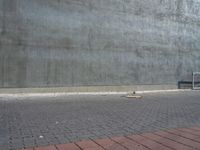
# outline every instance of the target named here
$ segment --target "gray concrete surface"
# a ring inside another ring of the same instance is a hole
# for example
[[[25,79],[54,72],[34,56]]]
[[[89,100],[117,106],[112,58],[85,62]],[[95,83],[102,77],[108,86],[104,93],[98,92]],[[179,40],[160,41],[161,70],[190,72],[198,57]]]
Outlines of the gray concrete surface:
[[[109,85],[113,86],[122,85],[175,84],[181,80],[190,80],[192,71],[200,71],[200,27],[200,13],[199,8],[200,4],[199,0],[131,0],[41,0],[0,0],[0,87],[47,87],[64,86],[68,87],[73,86],[94,86]]]
[[[199,99],[200,95],[199,91],[189,92],[166,93],[154,94],[145,94],[143,99],[129,99],[119,96],[72,96],[52,98],[36,98],[32,97],[26,98],[17,98],[13,99],[4,97],[0,97],[0,150],[17,150],[24,147],[30,147],[66,143],[79,140],[93,138],[93,139],[111,136],[124,135],[174,128],[183,127],[200,126],[200,103]]]
[[[135,91],[150,91],[160,89],[164,90],[173,89],[177,90],[177,85],[140,85],[138,85],[133,86],[90,86],[72,87],[54,87],[36,88],[0,88],[0,97],[2,93],[3,94],[34,94],[32,93],[39,94],[44,94],[49,93],[47,94],[63,93],[67,94],[72,93],[76,94],[79,93],[90,93],[94,94],[95,93],[99,93],[103,92],[106,93],[113,92],[118,93],[120,94],[121,92],[126,93],[132,93]]]

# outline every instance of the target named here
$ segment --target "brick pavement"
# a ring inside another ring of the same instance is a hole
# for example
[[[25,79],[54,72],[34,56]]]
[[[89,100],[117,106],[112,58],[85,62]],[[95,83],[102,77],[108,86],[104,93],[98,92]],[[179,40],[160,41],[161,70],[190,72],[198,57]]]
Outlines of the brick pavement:
[[[18,150],[24,148],[61,144],[74,142],[82,140],[97,139],[104,139],[108,137],[113,137],[146,133],[150,132],[167,130],[170,139],[165,138],[166,134],[154,133],[154,143],[157,138],[161,136],[165,139],[163,143],[171,141],[178,136],[189,139],[193,139],[196,143],[200,141],[199,137],[200,135],[194,128],[200,126],[200,91],[192,91],[190,92],[165,93],[155,94],[144,94],[142,99],[128,99],[119,95],[113,96],[75,96],[38,98],[33,97],[9,99],[10,98],[0,97],[0,150]],[[133,142],[129,141],[125,141],[126,146],[131,146]],[[108,145],[118,139],[109,139]],[[175,132],[174,132],[173,128],[181,128]],[[148,141],[148,145],[152,145],[152,141]],[[183,128],[194,127],[191,129],[183,129]],[[179,137],[179,142],[183,139]],[[170,135],[172,131],[174,136]],[[193,144],[197,147],[198,147],[198,144]],[[184,140],[187,144],[188,141]],[[133,141],[131,138],[128,139]],[[102,142],[103,140],[98,141]]]
[[[177,129],[162,131],[151,133],[145,133],[136,135],[132,135],[116,137],[111,137],[109,138],[92,140],[76,142],[72,143],[55,145],[43,147],[39,147],[24,149],[22,150],[200,150],[200,136],[196,136],[196,131],[198,135],[200,131],[200,127],[193,127],[195,128],[183,129]],[[190,135],[190,137],[187,136]],[[181,130],[181,135],[180,133]]]

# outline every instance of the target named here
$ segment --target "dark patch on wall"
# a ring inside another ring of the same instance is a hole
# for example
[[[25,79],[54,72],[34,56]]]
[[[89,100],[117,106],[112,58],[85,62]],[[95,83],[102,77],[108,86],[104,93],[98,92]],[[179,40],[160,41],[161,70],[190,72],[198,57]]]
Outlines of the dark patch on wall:
[[[137,48],[136,48],[135,52],[137,57],[144,58],[143,53],[142,54],[141,49]]]
[[[27,79],[26,80],[27,68],[27,58],[25,57],[26,58],[22,58],[18,60],[16,65],[17,69],[17,78],[16,76],[17,80],[16,78],[17,82],[17,85],[19,88],[26,87],[26,83]]]
[[[2,29],[1,33],[3,36],[6,32],[6,5],[5,7],[6,3],[6,0],[4,0],[3,3],[3,10],[2,23]]]
[[[0,76],[1,82],[1,86],[4,87],[4,71],[5,73],[4,68],[4,58],[5,60],[4,56],[0,56],[1,62],[0,60],[1,64],[0,67],[1,65],[1,72]]]
[[[177,10],[177,15],[179,16],[183,14],[184,10],[183,0],[177,0],[177,8],[176,12]]]
[[[142,15],[143,15],[144,11],[143,8],[139,7],[135,10],[135,15],[139,15],[137,16]]]
[[[17,1],[19,0],[4,0],[4,8],[7,12],[12,13],[16,13],[17,11]]]
[[[51,78],[50,80],[51,70],[51,62],[49,61],[48,60],[47,65],[46,78],[46,80],[47,84],[46,82],[47,86],[50,84],[51,84]]]
[[[92,42],[94,37],[93,36],[93,32],[91,28],[89,29],[88,38],[88,50],[92,50]]]
[[[103,50],[107,50],[111,48],[113,48],[111,47],[115,44],[111,41],[107,41],[103,48]]]
[[[58,45],[62,47],[63,46],[66,48],[73,48],[73,42],[70,38],[66,37],[65,37],[60,40],[58,40]]]

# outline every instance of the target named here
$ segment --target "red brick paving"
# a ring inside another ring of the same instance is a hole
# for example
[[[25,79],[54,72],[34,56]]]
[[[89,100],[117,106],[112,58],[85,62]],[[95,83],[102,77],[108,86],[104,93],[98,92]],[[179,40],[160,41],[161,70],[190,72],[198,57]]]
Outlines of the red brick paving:
[[[82,149],[85,150],[104,150],[104,149],[94,142],[92,141],[82,141],[80,142],[75,143]]]
[[[111,139],[115,140],[114,141],[119,143],[124,146],[124,147],[128,149],[141,150],[150,150],[140,144],[137,143],[125,137],[115,137]]]
[[[91,140],[65,144],[61,144],[53,146],[40,147],[24,149],[25,150],[200,150],[200,127],[193,127],[189,128],[171,129],[170,130],[154,132],[155,133],[146,133],[139,135],[133,135],[117,137],[113,137],[104,139]]]
[[[191,129],[197,130],[200,131],[200,127],[192,127]]]
[[[130,138],[138,143],[139,143],[149,148],[155,150],[153,149],[158,150],[171,150],[171,149],[165,146],[163,146],[163,145],[156,142],[140,135],[132,135],[134,136],[129,136],[129,138]]]
[[[36,150],[57,150],[55,146],[49,146],[45,147],[40,147],[33,149]]]
[[[74,143],[71,143],[67,144],[62,144],[55,146],[58,148],[56,149],[63,150],[80,150],[80,148],[76,145]]]
[[[106,139],[101,139],[95,140],[95,142],[103,147],[104,149],[109,150],[126,150],[126,148],[125,148],[121,145],[115,142],[108,138]]]
[[[185,132],[198,136],[200,136],[200,131],[190,130],[192,129],[187,129],[183,128],[185,129],[179,129],[180,131]]]
[[[173,129],[166,131],[172,134],[178,135],[185,138],[190,139],[194,141],[200,142],[200,136],[194,135],[190,133],[178,130],[174,129]]]
[[[184,145],[174,141],[167,138],[165,138],[161,136],[159,136],[155,134],[151,133],[146,133],[148,134],[144,134],[142,135],[152,140],[156,141],[156,142],[161,144],[172,149],[177,150],[193,150],[195,149],[188,146]]]
[[[192,147],[197,149],[200,148],[200,143],[198,142],[196,142],[192,140],[186,138],[173,134],[161,131],[162,132],[156,132],[155,134],[159,135],[163,137],[167,138],[182,144],[185,145]]]

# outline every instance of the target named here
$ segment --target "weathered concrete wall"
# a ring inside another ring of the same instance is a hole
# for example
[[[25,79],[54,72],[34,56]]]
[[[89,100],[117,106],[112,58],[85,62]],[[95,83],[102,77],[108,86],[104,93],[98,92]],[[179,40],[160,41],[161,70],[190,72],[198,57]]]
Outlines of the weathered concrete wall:
[[[164,84],[175,84],[179,81],[191,78],[192,71],[200,71],[200,0],[0,0],[0,87],[34,87],[67,86],[125,85]]]

